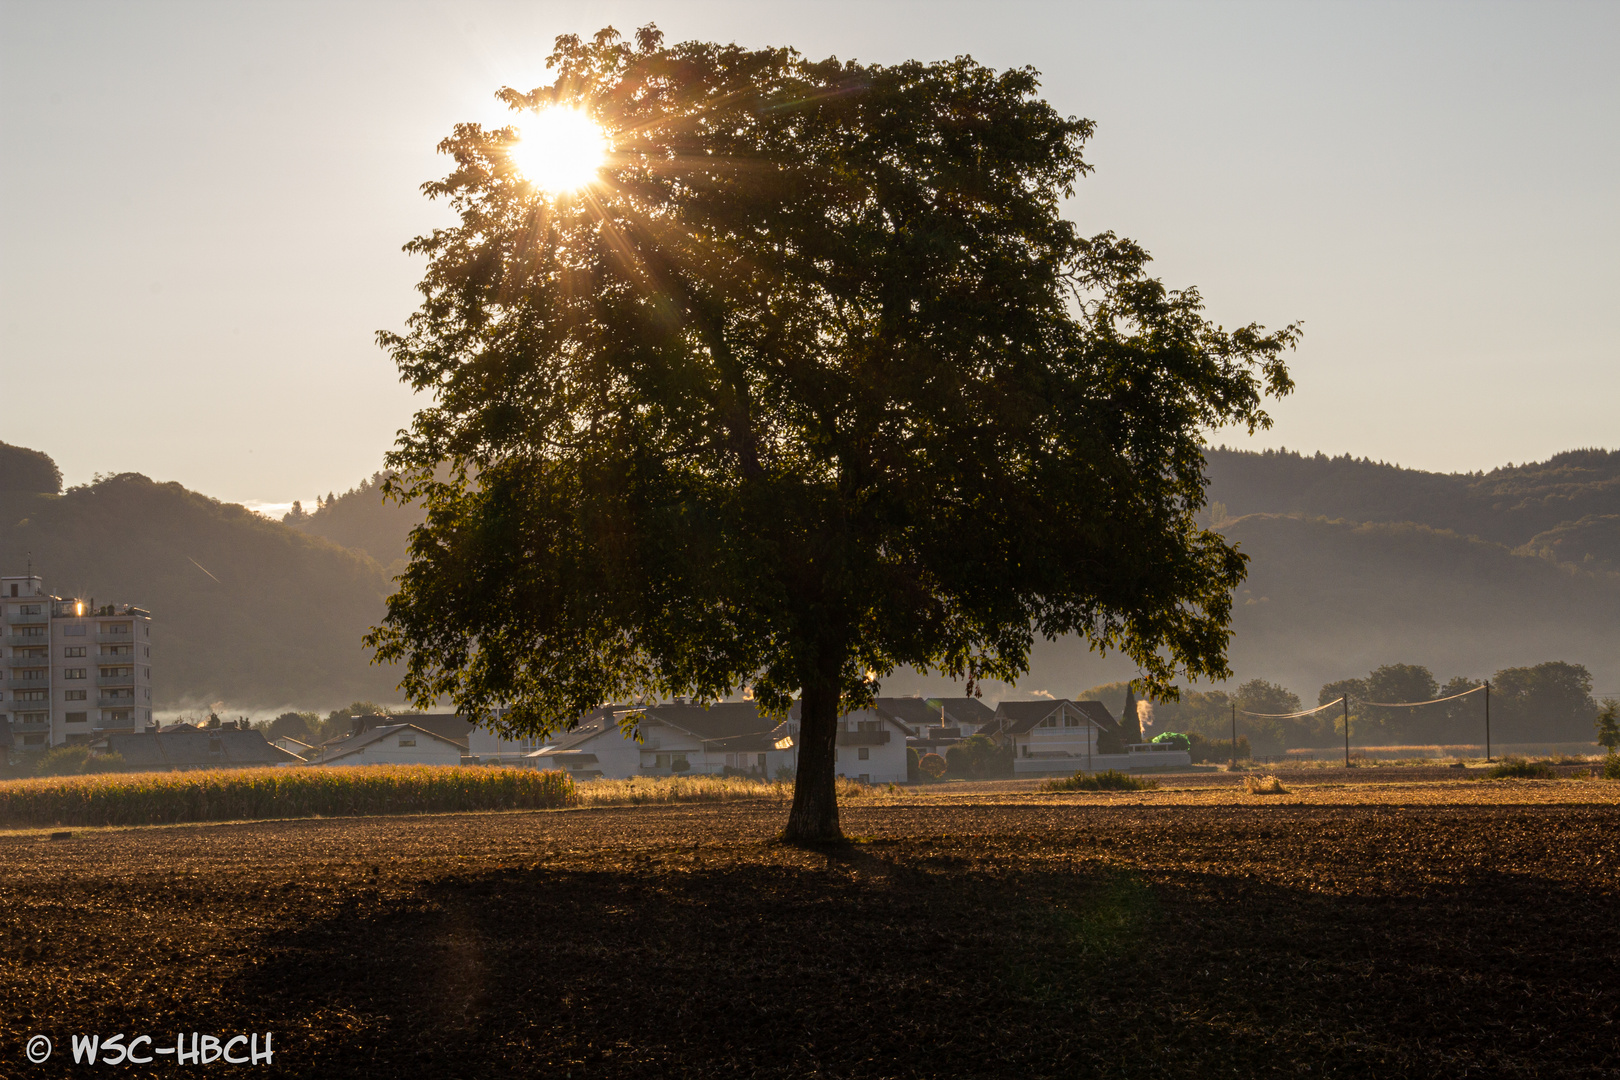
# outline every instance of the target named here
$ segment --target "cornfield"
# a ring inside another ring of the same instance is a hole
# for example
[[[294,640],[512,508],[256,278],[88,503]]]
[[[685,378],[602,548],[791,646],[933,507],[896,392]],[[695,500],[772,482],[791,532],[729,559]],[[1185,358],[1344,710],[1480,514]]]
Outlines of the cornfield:
[[[577,805],[590,806],[637,805],[652,803],[697,802],[727,802],[741,800],[769,799],[785,803],[791,801],[793,790],[792,782],[751,780],[746,778],[698,775],[669,777],[636,777],[619,780],[593,780],[578,786]],[[857,781],[840,778],[835,781],[837,796],[841,801],[871,793],[874,789]]]
[[[561,772],[440,766],[374,766],[363,768],[307,769],[228,769],[184,772],[104,774],[0,782],[0,827],[64,825],[103,826],[278,818],[554,808],[578,803],[573,779]]]
[[[521,769],[399,765],[325,769],[313,768],[228,769],[184,772],[99,774],[0,782],[0,827],[137,825],[328,816],[346,816],[753,800],[790,801],[792,784],[707,776],[594,780],[577,786],[567,773]],[[837,780],[840,801],[860,796],[875,790],[852,780]]]

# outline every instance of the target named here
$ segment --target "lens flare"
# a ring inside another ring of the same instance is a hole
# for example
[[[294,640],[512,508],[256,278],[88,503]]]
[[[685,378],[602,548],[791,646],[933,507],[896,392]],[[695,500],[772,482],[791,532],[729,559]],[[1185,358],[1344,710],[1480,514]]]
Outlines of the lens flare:
[[[524,177],[541,189],[553,193],[572,191],[592,183],[606,160],[609,148],[608,140],[601,127],[582,111],[563,107],[552,107],[532,115],[519,125],[519,141],[508,149],[509,158]]]

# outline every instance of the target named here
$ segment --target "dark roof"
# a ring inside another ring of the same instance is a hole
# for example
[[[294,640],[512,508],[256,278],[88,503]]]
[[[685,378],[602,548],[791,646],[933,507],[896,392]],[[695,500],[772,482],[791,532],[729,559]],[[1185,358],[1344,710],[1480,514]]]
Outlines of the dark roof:
[[[1101,729],[1117,730],[1117,722],[1100,701],[1073,702],[1068,699],[1037,699],[1024,701],[1001,701],[992,720],[979,729],[984,733],[1024,734],[1031,730],[1043,720],[1066,705],[1083,714]]]
[[[476,725],[456,714],[406,714],[383,716],[366,716],[355,718],[360,721],[359,730],[364,731],[372,728],[407,723],[441,738],[458,743],[464,752],[468,749],[469,735]]]
[[[679,703],[651,706],[644,710],[645,717],[689,733],[700,740],[710,751],[767,751],[773,748],[778,721],[760,713],[753,702],[723,703],[706,706]]]
[[[976,698],[964,697],[951,697],[930,699],[930,703],[941,705],[945,708],[947,714],[960,725],[976,727],[993,718],[994,710]]]
[[[367,728],[335,745],[329,745],[321,756],[312,760],[313,764],[323,764],[355,752],[392,734],[412,729],[465,752],[465,745],[420,726],[413,721]]]
[[[884,717],[895,720],[909,728],[919,732],[942,725],[940,704],[917,697],[879,697],[874,702],[874,710]],[[954,719],[947,722],[955,723]]]
[[[107,735],[96,742],[97,747],[122,756],[126,767],[133,769],[269,765],[302,762],[301,758],[268,743],[260,732],[252,730],[243,731],[234,728],[209,730],[192,729]]]

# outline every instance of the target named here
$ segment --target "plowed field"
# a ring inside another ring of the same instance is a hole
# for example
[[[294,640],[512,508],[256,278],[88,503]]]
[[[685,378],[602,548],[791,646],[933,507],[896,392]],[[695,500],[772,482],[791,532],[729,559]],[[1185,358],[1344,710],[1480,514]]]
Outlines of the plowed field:
[[[798,850],[771,842],[784,814],[778,805],[673,806],[75,831],[72,840],[37,832],[0,835],[0,1076],[72,1075],[71,1034],[147,1033],[172,1046],[175,1032],[275,1032],[275,1067],[237,1071],[315,1077],[1133,1076],[1620,1077],[1620,814],[1608,783],[1546,782],[1607,794],[1590,802],[1288,802],[1285,796],[1214,805],[1138,797],[863,803],[846,808],[845,829],[861,839],[845,850]],[[22,1048],[32,1034],[51,1036],[55,1056],[30,1066]],[[172,1057],[130,1074],[173,1075]]]

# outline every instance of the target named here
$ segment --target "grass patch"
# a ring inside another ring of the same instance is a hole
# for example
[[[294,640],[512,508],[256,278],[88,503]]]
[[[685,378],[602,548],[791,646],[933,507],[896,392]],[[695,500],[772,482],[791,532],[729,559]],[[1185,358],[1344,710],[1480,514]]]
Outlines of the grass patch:
[[[1248,775],[1244,777],[1243,784],[1245,791],[1250,794],[1287,794],[1288,790],[1275,775],[1259,776]]]
[[[1078,773],[1068,778],[1048,781],[1042,790],[1050,791],[1135,791],[1159,788],[1157,780],[1139,778],[1116,770],[1107,770],[1093,775]]]
[[[1557,779],[1557,774],[1552,765],[1544,762],[1530,762],[1520,758],[1508,758],[1495,765],[1486,775],[1487,779],[1523,778],[1528,779]]]

